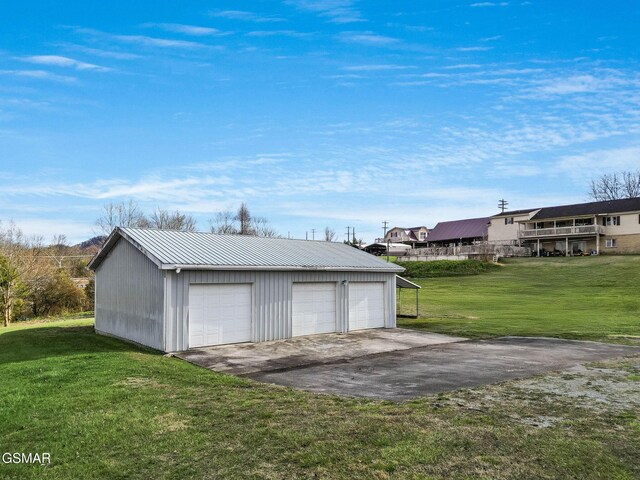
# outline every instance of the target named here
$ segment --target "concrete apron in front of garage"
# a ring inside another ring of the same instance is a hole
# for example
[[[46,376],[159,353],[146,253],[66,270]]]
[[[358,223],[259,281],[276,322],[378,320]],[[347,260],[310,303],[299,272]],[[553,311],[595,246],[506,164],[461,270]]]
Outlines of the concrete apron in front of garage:
[[[344,334],[333,333],[291,338],[292,339],[255,343],[248,343],[197,348],[175,354],[179,358],[215,371],[237,375],[246,375],[261,372],[283,371],[305,367],[345,362],[359,357],[467,340],[466,338],[419,332],[397,328],[395,329],[379,329],[355,331]]]
[[[259,381],[293,387],[320,393],[398,401],[464,388],[470,388],[513,379],[523,378],[550,371],[563,369],[583,363],[640,354],[640,347],[606,344],[594,342],[565,340],[551,338],[504,337],[492,340],[465,341],[410,349],[361,357],[338,364],[318,365],[284,371],[254,373],[247,376]]]

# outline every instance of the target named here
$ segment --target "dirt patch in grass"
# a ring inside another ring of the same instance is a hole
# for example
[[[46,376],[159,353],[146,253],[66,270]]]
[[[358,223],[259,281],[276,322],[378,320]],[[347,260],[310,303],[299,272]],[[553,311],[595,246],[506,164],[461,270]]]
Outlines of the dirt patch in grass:
[[[158,382],[154,379],[143,377],[129,377],[124,380],[113,385],[116,386],[124,386],[136,388],[155,388],[160,389],[169,388],[168,386]]]
[[[154,420],[157,424],[159,428],[159,433],[177,432],[186,429],[188,426],[188,421],[186,418],[182,417],[174,412],[169,412],[162,415],[159,415],[154,418]]]
[[[521,381],[515,384],[515,387],[525,392],[540,393],[564,399],[575,399],[580,401],[576,404],[581,408],[599,411],[610,410],[621,411],[632,410],[640,408],[640,375],[640,357],[618,363],[615,368],[600,366],[594,364],[585,366],[581,365],[569,369],[561,373],[544,376]]]

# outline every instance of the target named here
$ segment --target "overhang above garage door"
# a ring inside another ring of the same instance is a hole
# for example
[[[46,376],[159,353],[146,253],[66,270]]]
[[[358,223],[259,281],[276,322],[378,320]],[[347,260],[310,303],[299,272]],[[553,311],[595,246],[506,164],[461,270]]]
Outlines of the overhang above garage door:
[[[292,336],[299,336],[334,332],[337,330],[336,323],[336,283],[331,282],[329,283],[294,283],[292,287]]]
[[[372,328],[380,328],[385,326],[385,317],[384,284],[381,282],[351,282],[349,285],[349,330],[356,330]]]
[[[250,284],[190,284],[189,289],[189,348],[204,346],[246,342],[251,341],[252,298]]]

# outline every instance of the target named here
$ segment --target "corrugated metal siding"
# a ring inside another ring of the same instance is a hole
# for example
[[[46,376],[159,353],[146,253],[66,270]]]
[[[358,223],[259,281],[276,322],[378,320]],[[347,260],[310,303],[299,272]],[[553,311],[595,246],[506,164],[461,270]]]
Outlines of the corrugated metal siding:
[[[163,330],[164,308],[164,272],[160,269],[126,240],[121,239],[111,251],[107,260],[96,270],[96,330],[105,333],[128,339],[153,348],[164,350],[164,334]]]
[[[166,309],[166,351],[176,351],[185,350],[189,348],[188,314],[189,285],[193,283],[251,283],[253,295],[252,341],[256,342],[291,338],[292,283],[297,282],[335,282],[337,287],[338,312],[337,313],[338,331],[347,331],[348,313],[348,283],[343,286],[342,281],[353,282],[385,282],[385,306],[386,314],[385,327],[390,328],[395,327],[395,273],[357,272],[285,272],[253,271],[209,271],[183,270],[178,274],[173,271],[166,272],[166,290],[168,294],[164,304]]]

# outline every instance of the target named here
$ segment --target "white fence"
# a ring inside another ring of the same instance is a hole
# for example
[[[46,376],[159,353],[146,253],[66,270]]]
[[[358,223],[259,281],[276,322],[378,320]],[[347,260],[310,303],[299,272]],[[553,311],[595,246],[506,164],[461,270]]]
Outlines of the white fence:
[[[403,257],[401,261],[420,261],[445,260],[462,260],[471,258],[474,259],[489,260],[495,256],[502,257],[524,257],[531,256],[532,252],[531,248],[512,245],[500,245],[484,243],[483,244],[464,246],[440,247],[433,247],[413,249],[408,252],[407,256]]]

